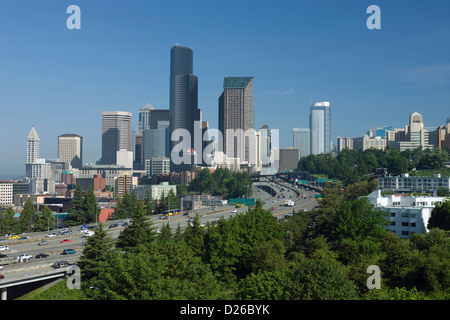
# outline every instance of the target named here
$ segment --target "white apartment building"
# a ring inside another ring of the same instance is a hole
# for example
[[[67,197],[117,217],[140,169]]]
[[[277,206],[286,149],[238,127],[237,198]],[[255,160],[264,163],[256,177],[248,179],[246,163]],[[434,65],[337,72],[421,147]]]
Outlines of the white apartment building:
[[[132,191],[133,191],[138,199],[144,199],[146,196],[148,191],[151,199],[154,200],[162,200],[163,195],[166,197],[169,193],[171,189],[175,195],[177,191],[176,185],[171,185],[170,186],[168,182],[161,182],[160,184],[156,185],[138,185],[134,187]]]
[[[169,174],[170,172],[170,158],[164,157],[154,157],[151,159],[146,159],[145,162],[145,171],[147,175],[154,175]]]
[[[0,181],[0,206],[5,206],[14,204],[13,203],[13,183],[9,181]]]
[[[415,233],[424,233],[428,232],[427,225],[432,211],[437,203],[442,203],[445,199],[445,197],[436,197],[396,195],[381,196],[381,190],[376,190],[367,196],[369,202],[386,213],[386,218],[391,224],[385,228],[389,231],[395,233],[401,238],[410,238]]]
[[[434,177],[417,177],[411,177],[407,174],[403,174],[400,176],[390,176],[382,177],[378,178],[378,189],[392,189],[399,192],[419,191],[423,191],[430,192],[436,191],[440,188],[445,188],[450,189],[450,177],[443,177],[439,174],[435,174]]]

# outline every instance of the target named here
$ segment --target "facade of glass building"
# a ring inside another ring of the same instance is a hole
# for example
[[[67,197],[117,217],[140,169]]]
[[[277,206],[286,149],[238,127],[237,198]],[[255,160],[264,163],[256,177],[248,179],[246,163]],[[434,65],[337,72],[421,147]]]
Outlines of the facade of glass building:
[[[310,148],[311,154],[318,154],[331,152],[331,110],[329,102],[318,102],[310,106]]]

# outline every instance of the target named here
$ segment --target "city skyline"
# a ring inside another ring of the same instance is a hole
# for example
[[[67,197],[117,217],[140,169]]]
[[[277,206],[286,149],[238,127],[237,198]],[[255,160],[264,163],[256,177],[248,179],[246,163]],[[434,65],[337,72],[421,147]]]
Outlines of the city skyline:
[[[215,10],[224,10],[224,18],[230,11],[213,2],[188,8],[184,3],[151,5],[139,0],[132,5],[117,2],[106,7],[84,1],[77,1],[82,10],[82,30],[68,30],[65,26],[67,4],[43,5],[29,1],[26,11],[14,3],[3,4],[0,13],[1,42],[9,45],[0,55],[0,105],[3,112],[0,136],[0,174],[23,175],[26,158],[26,136],[33,124],[40,135],[40,158],[57,159],[57,136],[66,133],[78,134],[84,138],[84,162],[96,162],[101,157],[101,112],[107,110],[123,110],[136,115],[148,101],[157,109],[169,109],[169,50],[176,42],[195,51],[195,74],[198,78],[198,107],[211,128],[217,128],[217,100],[225,76],[254,76],[255,129],[267,123],[272,128],[280,128],[280,147],[292,146],[292,128],[307,128],[310,102],[329,101],[333,108],[332,142],[336,144],[336,138],[359,136],[371,128],[382,126],[405,127],[409,116],[416,110],[421,114],[426,127],[442,126],[447,118],[450,78],[450,63],[447,56],[450,24],[445,17],[450,5],[441,0],[430,4],[412,1],[407,5],[378,1],[382,14],[382,30],[368,30],[365,23],[368,16],[364,10],[372,3],[366,1],[356,4],[349,1],[335,3],[331,1],[294,3],[289,1],[277,7],[254,2],[245,3],[233,19],[241,24],[231,26],[225,19],[214,14]],[[164,17],[175,4],[174,25],[163,32],[154,32],[165,25]],[[153,21],[147,25],[143,22],[149,13]],[[133,120],[133,128],[137,132],[136,116]],[[188,15],[190,24],[183,29],[187,19]],[[252,19],[244,20],[251,13]],[[422,21],[416,25],[410,21]]]

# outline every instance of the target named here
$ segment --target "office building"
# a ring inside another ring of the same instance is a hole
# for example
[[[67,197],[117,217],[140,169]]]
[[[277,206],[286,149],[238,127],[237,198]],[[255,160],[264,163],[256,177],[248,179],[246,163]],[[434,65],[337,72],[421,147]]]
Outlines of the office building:
[[[102,149],[101,164],[116,164],[117,160],[117,151],[123,149],[133,152],[132,143],[132,115],[130,112],[116,111],[104,111],[102,114]]]
[[[169,121],[158,121],[157,127],[152,129],[145,129],[143,135],[143,162],[150,160],[155,157],[170,157],[169,140]]]
[[[394,129],[393,132],[395,133],[388,135],[388,143],[389,147],[397,148],[401,151],[409,150],[415,149],[420,147],[425,150],[426,149],[433,149],[434,145],[430,141],[430,131],[425,128],[423,121],[423,116],[417,112],[415,112],[409,116],[409,125],[402,129]],[[436,140],[438,139],[437,132],[436,133]],[[434,144],[438,144],[437,140]]]
[[[297,149],[299,149],[300,155],[300,157],[304,157],[309,155],[311,154],[310,147],[311,140],[310,139],[310,129],[308,128],[294,128],[293,131],[293,147]]]
[[[381,190],[376,190],[367,196],[368,201],[377,209],[380,209],[386,213],[386,219],[391,223],[385,228],[389,231],[394,233],[401,238],[409,238],[415,233],[422,234],[428,232],[427,225],[432,211],[437,203],[442,203],[445,199],[444,197],[424,196],[404,196],[392,195],[382,196]]]
[[[229,158],[239,158],[243,161],[248,162],[252,162],[254,158],[254,141],[255,137],[254,130],[254,116],[253,93],[253,77],[225,77],[223,85],[223,92],[219,99],[219,129],[223,136],[223,146],[219,146],[219,151],[223,151]]]
[[[13,203],[13,183],[10,181],[0,181],[0,207],[5,206],[12,205]]]
[[[403,174],[400,176],[394,176],[378,177],[378,189],[390,189],[396,192],[434,192],[441,188],[450,189],[450,177],[443,177],[442,178],[440,174],[436,174],[432,177],[420,176],[409,176],[409,174]]]
[[[170,107],[169,111],[170,123],[169,135],[171,143],[170,150],[177,146],[181,150],[180,155],[183,159],[183,153],[191,151],[194,147],[194,133],[196,125],[201,126],[201,114],[198,108],[198,79],[193,73],[193,53],[192,49],[183,46],[177,45],[171,48],[170,69]],[[177,140],[172,134],[176,129],[185,129],[190,135],[190,143],[181,139]],[[190,163],[176,164],[172,162],[174,171],[178,172],[183,171],[190,167]],[[178,146],[179,142],[183,144]]]
[[[133,186],[136,186],[139,178],[127,175],[123,175],[121,176],[115,177],[114,182],[114,197],[117,198],[122,198],[125,194],[126,193],[130,193],[133,188]]]
[[[169,174],[170,172],[170,158],[161,156],[159,157],[155,157],[146,160],[145,167],[146,174],[150,176],[157,175]]]
[[[83,192],[87,192],[91,187],[93,191],[101,191],[105,190],[106,184],[106,180],[100,174],[96,174],[91,178],[80,178],[76,179],[76,185],[80,185],[81,188]]]
[[[133,187],[133,191],[138,199],[144,199],[149,193],[151,200],[158,200],[158,201],[163,199],[163,197],[167,197],[171,190],[176,196],[177,192],[177,188],[176,185],[170,185],[169,182],[162,182],[156,185],[138,185]]]
[[[110,187],[114,187],[114,181],[117,176],[127,175],[131,175],[133,171],[129,168],[126,168],[122,166],[114,165],[101,165],[85,164],[82,168],[73,170],[73,175],[75,179],[84,178],[92,178],[98,174],[105,178],[105,182],[106,186]]]
[[[157,121],[169,121],[169,110],[163,109],[155,109],[149,102],[139,111],[138,134],[143,134],[143,131],[147,129],[153,129],[157,127]]]
[[[160,109],[156,109],[149,103],[139,111],[139,115],[138,134],[135,135],[134,170],[145,170],[144,149],[144,131],[152,129],[158,129],[158,121],[165,121],[170,124],[169,110]],[[167,144],[165,156],[170,156],[170,133],[168,128],[166,134]],[[162,129],[161,125],[159,129]]]
[[[122,166],[126,168],[133,169],[133,152],[123,149],[122,149],[116,152],[116,163],[118,166]]]
[[[286,171],[290,171],[294,170],[298,167],[298,163],[300,159],[300,154],[299,149],[295,148],[286,148],[284,149],[279,149],[279,171],[281,172]]]
[[[64,162],[68,162],[72,168],[78,168],[82,167],[82,155],[83,139],[81,136],[74,134],[64,134],[59,136],[58,137],[58,157],[59,161]]]
[[[310,106],[310,148],[311,154],[318,154],[331,152],[331,110],[329,102],[318,102]]]

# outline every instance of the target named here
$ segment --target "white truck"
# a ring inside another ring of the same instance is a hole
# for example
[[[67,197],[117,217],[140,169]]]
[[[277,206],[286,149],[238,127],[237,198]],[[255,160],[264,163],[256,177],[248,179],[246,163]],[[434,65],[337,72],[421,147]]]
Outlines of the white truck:
[[[28,254],[22,254],[14,258],[19,262],[27,261],[33,258],[32,257],[32,256]]]
[[[289,207],[293,207],[295,203],[293,202],[295,201],[290,200],[286,200],[285,203],[285,205]]]
[[[0,251],[4,251],[9,250],[9,246],[5,245],[4,246],[0,246]]]

